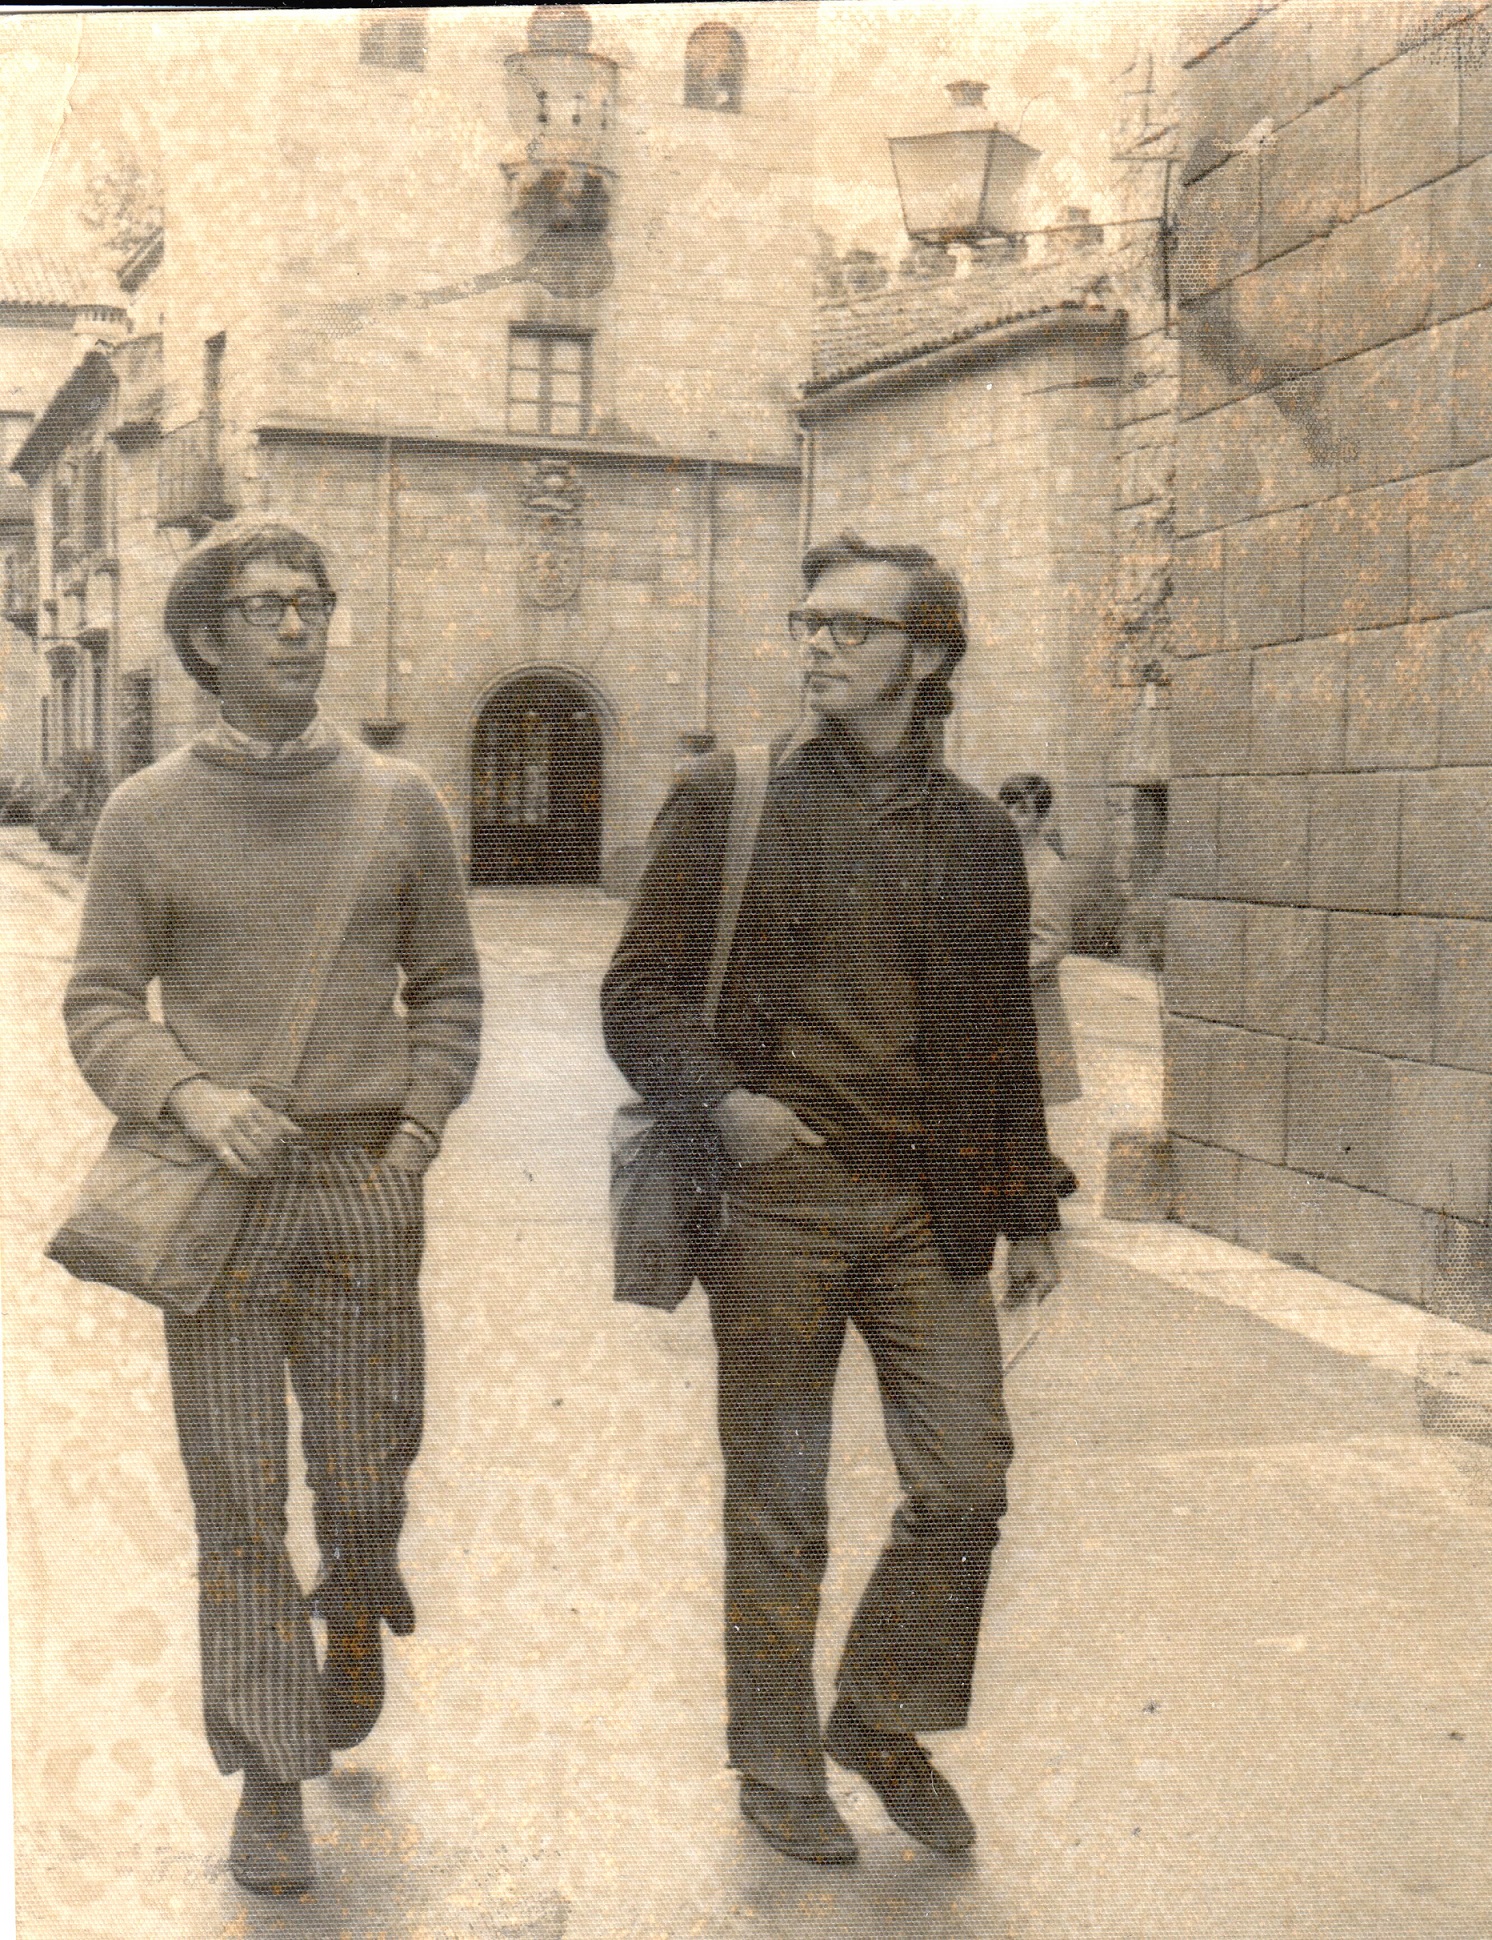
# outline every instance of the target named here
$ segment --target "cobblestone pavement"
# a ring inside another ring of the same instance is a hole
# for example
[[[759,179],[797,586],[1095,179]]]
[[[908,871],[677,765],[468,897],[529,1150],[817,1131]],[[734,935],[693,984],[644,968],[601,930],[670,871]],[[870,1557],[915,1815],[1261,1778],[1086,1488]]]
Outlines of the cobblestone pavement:
[[[1108,1127],[1157,1113],[1154,986],[1124,970],[1067,966],[1089,1094],[1056,1138],[1086,1181],[1068,1241],[1069,1277],[1009,1384],[1021,1459],[990,1601],[972,1725],[939,1751],[982,1828],[974,1858],[953,1866],[896,1835],[860,1781],[832,1781],[863,1845],[861,1866],[832,1876],[776,1858],[742,1827],[722,1753],[717,1498],[708,1326],[697,1298],[671,1320],[611,1305],[604,1218],[604,1128],[620,1086],[601,1054],[593,990],[621,912],[601,896],[479,894],[476,910],[491,999],[484,1071],[430,1187],[431,1412],[404,1556],[421,1611],[417,1635],[390,1648],[391,1704],[376,1735],[307,1793],[322,1882],[303,1903],[256,1903],[235,1890],[222,1863],[234,1792],[214,1771],[198,1726],[192,1544],[155,1315],[120,1296],[72,1284],[37,1251],[105,1125],[61,1045],[56,1009],[77,909],[76,877],[0,831],[5,986],[4,1346],[19,1927],[26,1940],[210,1940],[285,1934],[356,1940],[852,1940],[1317,1940],[1485,1940],[1492,1715],[1487,1656],[1492,1457],[1436,1401],[1424,1368],[1473,1344],[1458,1328],[1426,1360],[1419,1317],[1169,1228],[1115,1229],[1092,1209]],[[834,1476],[834,1555],[822,1619],[828,1665],[894,1499],[864,1353],[852,1348],[844,1372]],[[296,1500],[296,1552],[309,1569],[305,1503]]]

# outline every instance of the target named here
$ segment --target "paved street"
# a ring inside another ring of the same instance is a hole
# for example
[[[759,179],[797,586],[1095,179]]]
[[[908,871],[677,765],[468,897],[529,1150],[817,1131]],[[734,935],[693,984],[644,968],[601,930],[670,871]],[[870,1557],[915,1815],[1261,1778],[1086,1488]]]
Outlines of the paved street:
[[[25,1940],[312,1935],[343,1940],[1176,1940],[1486,1940],[1491,1908],[1492,1678],[1489,1673],[1492,1454],[1436,1392],[1476,1378],[1479,1337],[1170,1228],[1114,1228],[1092,1205],[1109,1128],[1158,1113],[1153,988],[1134,972],[1067,966],[1089,1096],[1062,1119],[1056,1141],[1086,1180],[1068,1242],[1069,1278],[1009,1383],[1020,1461],[994,1576],[972,1726],[942,1756],[983,1830],[972,1861],[950,1865],[896,1835],[860,1781],[832,1779],[865,1854],[854,1872],[826,1874],[778,1858],[744,1831],[722,1754],[717,1505],[708,1324],[697,1298],[671,1320],[612,1306],[604,1225],[604,1128],[620,1086],[601,1053],[593,990],[621,911],[598,895],[481,893],[477,910],[490,1002],[483,1074],[431,1184],[429,1424],[404,1554],[420,1612],[417,1635],[390,1648],[393,1694],[381,1729],[308,1793],[323,1882],[308,1901],[283,1906],[246,1900],[223,1867],[235,1788],[217,1777],[198,1727],[192,1544],[155,1315],[119,1295],[76,1286],[37,1253],[106,1122],[67,1060],[56,1015],[79,895],[66,866],[45,869],[27,830],[0,841],[5,1013],[4,1345],[19,1918]],[[834,1561],[824,1606],[827,1666],[894,1499],[864,1355],[846,1360],[834,1481]]]

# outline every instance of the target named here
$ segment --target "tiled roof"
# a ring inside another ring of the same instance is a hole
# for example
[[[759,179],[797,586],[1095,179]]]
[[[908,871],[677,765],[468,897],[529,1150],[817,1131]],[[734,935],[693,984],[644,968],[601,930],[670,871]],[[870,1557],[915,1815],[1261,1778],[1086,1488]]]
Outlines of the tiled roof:
[[[848,378],[900,363],[1018,321],[1068,309],[1117,310],[1102,251],[1084,252],[1035,265],[1005,261],[988,265],[976,263],[968,275],[936,281],[898,280],[877,291],[820,307],[816,316],[812,377],[804,388],[808,395]]]
[[[16,246],[0,249],[0,307],[39,307],[58,308],[106,307],[118,310],[123,308],[121,293],[104,268],[97,263],[40,248]]]

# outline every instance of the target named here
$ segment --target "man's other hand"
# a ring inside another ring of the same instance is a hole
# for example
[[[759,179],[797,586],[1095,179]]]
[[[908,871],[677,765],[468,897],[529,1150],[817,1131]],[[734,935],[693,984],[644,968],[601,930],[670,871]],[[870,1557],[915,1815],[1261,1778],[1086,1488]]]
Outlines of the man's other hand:
[[[201,1076],[179,1083],[168,1096],[167,1109],[195,1142],[214,1155],[229,1170],[244,1178],[259,1178],[268,1175],[285,1140],[298,1134],[298,1126],[248,1090],[220,1086]]]
[[[711,1116],[731,1160],[740,1165],[760,1164],[777,1158],[797,1144],[816,1147],[824,1145],[824,1137],[802,1122],[789,1107],[770,1097],[737,1088],[728,1093],[714,1108]]]
[[[1055,1250],[1049,1238],[1042,1236],[1010,1240],[1008,1249],[1006,1299],[1012,1305],[1041,1300],[1060,1282],[1061,1274]]]

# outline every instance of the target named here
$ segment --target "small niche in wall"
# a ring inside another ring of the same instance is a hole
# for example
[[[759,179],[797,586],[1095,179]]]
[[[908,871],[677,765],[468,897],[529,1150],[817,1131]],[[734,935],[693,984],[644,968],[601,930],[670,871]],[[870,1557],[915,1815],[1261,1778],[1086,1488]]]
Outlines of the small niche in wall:
[[[685,61],[685,106],[723,113],[740,113],[743,104],[746,55],[745,39],[736,30],[721,22],[706,22],[694,30],[687,43]]]

